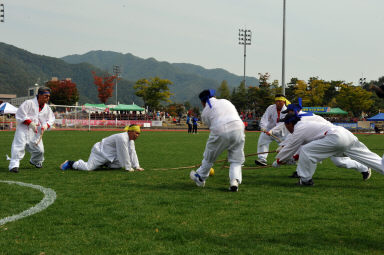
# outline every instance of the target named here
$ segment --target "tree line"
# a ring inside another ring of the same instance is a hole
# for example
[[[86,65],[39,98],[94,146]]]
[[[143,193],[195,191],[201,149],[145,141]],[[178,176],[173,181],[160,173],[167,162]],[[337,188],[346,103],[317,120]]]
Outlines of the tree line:
[[[371,91],[371,86],[384,84],[384,76],[375,81],[365,82],[355,86],[351,83],[347,83],[343,81],[326,81],[313,76],[307,81],[301,80],[297,78],[292,78],[285,89],[285,94],[288,100],[297,103],[299,98],[302,98],[303,106],[310,107],[338,107],[348,112],[352,116],[358,117],[364,114],[370,115],[377,114],[380,109],[384,109],[384,101]],[[282,93],[282,88],[277,81],[269,82],[270,77],[269,73],[259,74],[260,85],[246,87],[243,82],[231,92],[226,81],[222,82],[217,91],[217,97],[228,99],[235,105],[239,112],[254,111],[255,114],[261,116],[269,105],[274,103],[274,95]]]
[[[303,106],[310,107],[338,107],[346,111],[352,116],[358,117],[364,114],[371,116],[384,109],[384,101],[371,91],[371,85],[384,85],[384,76],[375,81],[364,82],[355,87],[352,83],[347,83],[343,81],[326,81],[313,76],[307,81],[301,80],[297,78],[292,78],[285,89],[285,94],[288,100],[292,102],[298,102],[298,98],[302,98]],[[239,112],[252,112],[257,116],[261,116],[269,105],[274,104],[274,95],[282,93],[282,88],[276,80],[272,82],[269,81],[270,77],[270,73],[259,73],[259,86],[250,86],[246,87],[244,81],[237,87],[230,91],[228,84],[226,80],[222,81],[216,92],[217,98],[222,98],[230,100],[236,107]],[[142,98],[145,107],[151,111],[160,110],[165,110],[179,116],[183,112],[191,110],[195,113],[199,114],[199,107],[192,106],[190,102],[178,103],[170,101],[172,94],[169,87],[173,84],[171,80],[156,77],[148,79],[143,78],[135,82],[134,88],[136,96]],[[76,84],[71,81],[60,81],[54,82],[50,81],[46,85],[52,88],[52,96],[51,100],[55,104],[73,105],[79,97]],[[92,72],[94,83],[98,91],[98,96],[101,102],[105,103],[112,94],[114,87],[114,82],[117,77],[112,75],[97,76],[95,72]]]

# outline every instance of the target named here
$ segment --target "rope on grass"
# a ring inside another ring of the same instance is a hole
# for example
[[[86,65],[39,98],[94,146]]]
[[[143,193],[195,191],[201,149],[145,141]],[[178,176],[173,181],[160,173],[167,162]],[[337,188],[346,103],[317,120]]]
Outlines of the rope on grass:
[[[196,168],[201,166],[201,164],[197,164],[197,165],[186,166],[171,168],[156,168],[151,170],[172,170],[189,169]],[[267,151],[269,152],[264,152],[256,153],[245,155],[245,157],[257,155],[261,154],[277,152],[275,151]],[[224,168],[226,163],[229,161],[226,159],[222,159],[224,160],[219,160],[214,162],[217,163],[224,162],[221,168]],[[244,168],[242,169],[246,169],[248,168]]]

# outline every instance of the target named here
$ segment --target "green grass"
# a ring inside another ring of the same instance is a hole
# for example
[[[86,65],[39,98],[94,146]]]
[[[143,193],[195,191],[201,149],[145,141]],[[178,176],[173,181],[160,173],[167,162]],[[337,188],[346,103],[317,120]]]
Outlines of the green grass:
[[[46,157],[43,169],[36,169],[28,164],[29,154],[22,161],[19,174],[9,173],[5,154],[9,154],[14,132],[0,132],[0,180],[12,180],[39,185],[56,190],[57,198],[52,205],[40,213],[0,226],[0,254],[222,254],[384,254],[384,230],[383,226],[384,204],[384,176],[375,172],[369,181],[363,182],[360,174],[352,170],[337,168],[328,160],[319,165],[314,177],[315,187],[297,187],[295,179],[286,178],[296,169],[292,166],[247,170],[243,170],[243,182],[238,193],[228,192],[228,169],[221,169],[221,163],[214,166],[216,174],[207,181],[205,189],[198,188],[189,178],[189,169],[154,171],[154,168],[187,166],[200,163],[208,132],[202,132],[196,135],[189,135],[185,132],[144,132],[135,143],[140,162],[145,171],[132,173],[121,170],[101,170],[92,172],[74,171],[61,171],[58,166],[66,159],[87,159],[94,143],[115,132],[55,131],[44,134]],[[0,219],[23,211],[39,202],[44,195],[38,191],[30,188],[0,183]],[[359,135],[360,140],[381,156],[384,151],[384,135]],[[245,154],[256,153],[258,133],[246,133]],[[248,157],[246,166],[253,166],[254,157]],[[273,154],[268,161],[273,162]]]

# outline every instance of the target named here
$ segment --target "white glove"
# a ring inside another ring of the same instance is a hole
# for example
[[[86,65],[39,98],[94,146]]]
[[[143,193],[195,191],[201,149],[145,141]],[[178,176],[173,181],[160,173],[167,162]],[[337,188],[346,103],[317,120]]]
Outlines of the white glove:
[[[30,128],[36,133],[37,133],[37,124],[33,122],[32,121],[29,125]]]
[[[280,167],[280,166],[277,161],[276,159],[272,164],[272,167],[276,168]]]
[[[134,169],[136,170],[134,171],[144,171],[144,169],[140,167],[138,167]]]
[[[284,146],[282,145],[283,146],[279,146],[276,150],[277,154],[278,153],[282,150]]]
[[[45,124],[41,126],[41,131],[43,132],[48,129],[48,124]]]

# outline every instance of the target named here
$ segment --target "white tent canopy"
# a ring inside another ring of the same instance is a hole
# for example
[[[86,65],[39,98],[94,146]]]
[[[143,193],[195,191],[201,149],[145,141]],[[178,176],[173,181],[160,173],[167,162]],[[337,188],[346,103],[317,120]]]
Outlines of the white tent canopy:
[[[5,102],[0,105],[0,114],[16,114],[16,112],[18,109],[18,108],[7,102]]]

